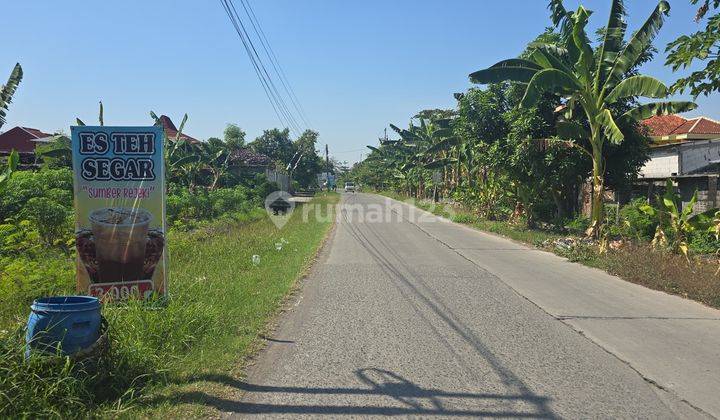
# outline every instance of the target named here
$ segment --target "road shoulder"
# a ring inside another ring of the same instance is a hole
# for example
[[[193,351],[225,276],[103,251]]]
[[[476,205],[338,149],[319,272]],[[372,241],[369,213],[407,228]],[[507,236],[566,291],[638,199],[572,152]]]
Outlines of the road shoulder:
[[[526,246],[512,240],[454,223],[413,206],[414,211],[424,212],[425,216],[416,220],[407,220],[425,233],[483,269],[494,275],[520,295],[625,363],[655,387],[659,395],[665,399],[682,401],[675,408],[690,415],[693,409],[702,414],[720,417],[720,401],[717,397],[717,391],[720,387],[720,312],[693,301],[628,282],[599,270],[571,262],[554,254]],[[409,204],[387,198],[409,208]]]

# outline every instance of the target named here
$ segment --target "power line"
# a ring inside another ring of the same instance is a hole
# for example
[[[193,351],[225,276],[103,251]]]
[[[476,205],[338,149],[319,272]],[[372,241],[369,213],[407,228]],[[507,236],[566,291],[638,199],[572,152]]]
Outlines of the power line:
[[[265,81],[254,59],[253,59],[246,41],[234,16],[233,16],[229,6],[225,0],[220,0],[230,20],[242,42],[247,53],[251,60],[251,63],[265,93],[268,98],[275,113],[282,127],[288,125],[283,119],[278,111],[274,100],[271,96]]]
[[[299,137],[301,130],[300,128],[279,92],[258,53],[252,40],[247,31],[243,22],[238,13],[232,0],[220,0],[237,33],[240,38],[266,94],[281,124],[291,129]]]
[[[302,131],[289,110],[283,98],[279,93],[258,52],[239,15],[232,0],[226,0],[232,8],[232,10],[249,45],[252,52],[251,59],[255,60],[262,71],[271,94],[273,95],[280,111],[285,117],[289,125],[291,130],[295,131],[295,135],[299,136],[301,131]]]
[[[285,115],[295,130],[297,135],[302,131],[287,106],[284,100],[278,91],[272,78],[268,72],[250,36],[247,31],[243,22],[238,13],[232,0],[227,0],[232,7],[236,17],[237,17],[241,28],[246,38],[259,65],[265,75],[271,89],[277,99],[281,110]]]
[[[294,107],[307,127],[312,125],[308,121],[309,119],[306,113],[285,73],[260,24],[250,3],[250,0],[241,0],[243,6],[247,6],[246,11],[253,25],[267,55],[280,80]],[[258,27],[254,27],[256,23]]]

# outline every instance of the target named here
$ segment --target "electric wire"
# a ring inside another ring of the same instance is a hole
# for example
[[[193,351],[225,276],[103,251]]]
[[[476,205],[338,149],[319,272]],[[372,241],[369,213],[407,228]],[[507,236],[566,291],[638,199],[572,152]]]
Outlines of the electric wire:
[[[309,119],[289,80],[261,26],[250,3],[250,0],[241,0],[244,7],[247,6],[246,11],[255,30],[268,57],[293,105],[298,114],[306,126],[310,127]]]
[[[251,59],[255,60],[264,75],[270,91],[273,95],[280,111],[286,118],[290,126],[289,128],[298,136],[300,135],[301,129],[290,112],[282,97],[279,93],[258,52],[242,20],[235,7],[233,0],[224,0],[230,5],[244,35],[252,52]]]
[[[265,93],[282,127],[287,127],[288,125],[280,114],[274,100],[271,96],[265,81],[254,59],[253,59],[248,46],[241,32],[240,28],[233,15],[229,6],[225,0],[220,0],[221,3],[233,26],[241,40],[248,56],[251,60],[251,63]]]
[[[290,111],[272,79],[257,51],[253,42],[232,0],[221,0],[222,5],[242,42],[246,52],[260,81],[264,91],[282,125],[290,129],[298,136],[302,130]]]

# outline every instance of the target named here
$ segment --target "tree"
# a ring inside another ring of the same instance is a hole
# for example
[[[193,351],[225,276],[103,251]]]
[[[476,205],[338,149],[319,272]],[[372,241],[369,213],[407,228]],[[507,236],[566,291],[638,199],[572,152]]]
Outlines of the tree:
[[[245,143],[245,137],[246,133],[238,126],[234,124],[228,124],[224,131],[224,140],[227,146],[232,150],[236,150],[244,147]]]
[[[607,141],[619,145],[625,137],[616,120],[631,122],[645,119],[651,116],[688,111],[697,106],[690,102],[664,102],[639,105],[620,115],[613,112],[613,104],[635,97],[666,98],[669,89],[659,80],[643,75],[626,76],[643,57],[660,29],[671,6],[664,0],[660,1],[643,26],[625,43],[625,8],[622,0],[613,0],[604,38],[597,51],[593,50],[585,29],[591,12],[581,6],[574,12],[565,11],[562,0],[550,0],[553,23],[561,29],[562,47],[538,42],[528,60],[520,58],[504,60],[490,67],[470,74],[471,82],[483,84],[512,81],[528,84],[519,107],[532,108],[545,93],[557,94],[564,99],[565,119],[557,124],[558,134],[582,148],[580,140],[587,140],[589,147],[581,149],[592,159],[592,174],[593,194],[591,218],[592,227],[587,234],[597,235],[603,220],[603,206],[605,167],[603,149]],[[576,115],[579,109],[584,115]]]
[[[17,151],[13,150],[7,158],[6,167],[3,173],[0,173],[0,193],[4,191],[5,186],[8,182],[15,171],[16,173],[20,160],[19,154]]]
[[[323,171],[324,161],[316,152],[316,144],[319,136],[318,132],[309,129],[304,131],[298,139],[293,144],[295,151],[293,162],[288,162],[292,165],[289,169],[292,173],[293,180],[297,181],[301,187],[306,188],[316,184],[318,174]]]
[[[0,86],[0,129],[6,121],[6,112],[14,94],[22,79],[23,75],[23,71],[20,64],[17,62],[9,78],[7,84]]]
[[[689,35],[684,35],[669,43],[665,52],[669,52],[666,64],[672,66],[673,71],[687,68],[695,61],[707,61],[704,69],[692,72],[689,76],[679,79],[672,87],[673,92],[683,92],[689,89],[691,94],[696,97],[702,94],[706,96],[713,92],[720,91],[720,12],[708,18],[705,29]],[[692,4],[702,3],[696,14],[695,21],[700,22],[706,15],[709,10],[711,2],[714,10],[720,8],[720,0],[690,0]]]
[[[284,167],[290,162],[295,152],[294,146],[290,138],[289,129],[286,128],[282,130],[275,128],[268,130],[264,130],[262,135],[261,135],[248,145],[253,151],[264,154],[270,157],[274,160],[282,162]]]
[[[465,170],[469,187],[473,187],[477,177],[480,172],[487,169],[491,162],[483,158],[488,156],[492,149],[496,149],[497,143],[508,134],[508,125],[503,115],[508,109],[508,104],[506,100],[506,86],[502,84],[492,84],[485,90],[472,88],[463,94],[457,95],[458,103],[458,117],[453,123],[454,132],[460,138],[454,150],[457,161],[456,174],[457,178],[456,182],[459,187],[462,183],[461,168]]]
[[[36,146],[35,153],[38,158],[42,159],[44,167],[53,169],[62,167],[71,168],[72,166],[72,152],[71,139],[62,133],[58,133],[53,136],[50,142]]]

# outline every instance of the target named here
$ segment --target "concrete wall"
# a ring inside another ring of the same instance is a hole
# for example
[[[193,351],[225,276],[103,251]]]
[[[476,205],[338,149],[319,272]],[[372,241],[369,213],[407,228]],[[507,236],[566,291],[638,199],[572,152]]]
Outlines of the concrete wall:
[[[715,200],[713,206],[713,201],[711,196],[708,191],[698,191],[698,200],[694,208],[694,213],[701,213],[714,208],[718,208],[718,203],[720,203],[720,194],[715,193]],[[687,203],[683,202],[683,208]]]
[[[268,180],[268,181],[277,183],[281,191],[290,191],[290,180],[288,174],[271,169],[266,169],[265,174]]]
[[[681,196],[683,209],[687,204],[697,190],[697,201],[694,207],[694,213],[701,213],[707,210],[720,206],[720,194],[718,194],[718,176],[702,177],[684,178],[678,180],[678,189]]]
[[[685,143],[680,147],[680,168],[683,174],[691,174],[709,165],[714,161],[720,161],[720,140],[711,140],[709,141],[696,141]]]
[[[680,169],[679,162],[680,162],[677,149],[673,147],[674,148],[655,149],[650,151],[650,159],[641,170],[639,176],[642,178],[664,178],[679,174]]]

